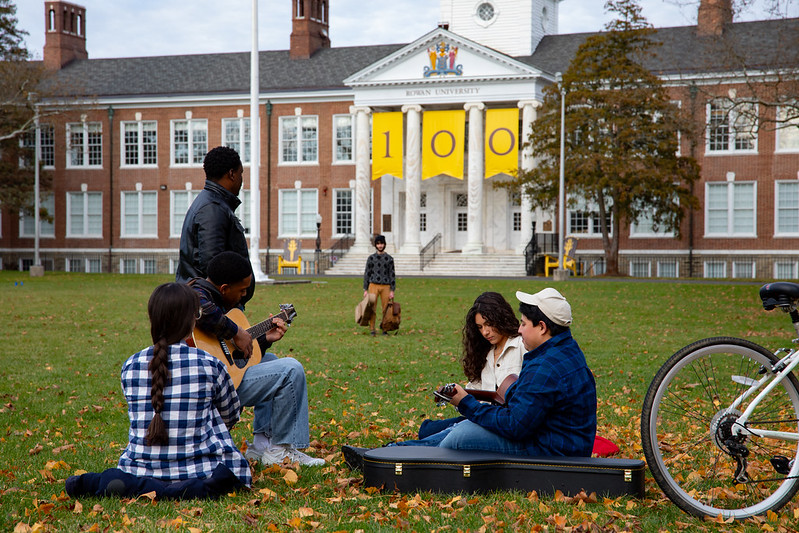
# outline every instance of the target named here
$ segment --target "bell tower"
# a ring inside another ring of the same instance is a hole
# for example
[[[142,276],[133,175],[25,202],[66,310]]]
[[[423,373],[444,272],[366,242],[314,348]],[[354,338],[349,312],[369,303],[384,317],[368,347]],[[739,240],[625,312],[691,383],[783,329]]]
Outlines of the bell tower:
[[[59,69],[76,59],[88,59],[88,54],[86,48],[86,26],[85,7],[62,1],[45,1],[45,25],[46,31],[43,55],[45,67],[49,69]]]
[[[449,30],[464,37],[512,56],[520,56],[531,55],[544,35],[554,34],[558,33],[558,7],[561,0],[440,0],[440,22],[448,25]]]
[[[292,0],[292,31],[290,37],[290,59],[309,59],[319,48],[330,48],[329,27],[329,0]]]

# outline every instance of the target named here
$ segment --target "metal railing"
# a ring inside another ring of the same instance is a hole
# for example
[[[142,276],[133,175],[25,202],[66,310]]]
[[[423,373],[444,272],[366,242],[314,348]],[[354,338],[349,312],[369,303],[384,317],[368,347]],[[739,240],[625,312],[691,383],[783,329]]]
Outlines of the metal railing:
[[[428,244],[424,246],[420,252],[420,270],[424,270],[425,266],[430,263],[441,249],[442,233],[437,233]]]
[[[350,249],[354,241],[354,234],[348,234],[338,240],[330,247],[330,262],[333,266],[341,258],[344,253]]]

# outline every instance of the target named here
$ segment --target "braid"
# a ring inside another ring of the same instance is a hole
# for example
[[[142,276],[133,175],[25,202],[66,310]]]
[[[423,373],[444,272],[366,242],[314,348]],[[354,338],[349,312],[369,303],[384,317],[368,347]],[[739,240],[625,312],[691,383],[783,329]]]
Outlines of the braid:
[[[148,428],[145,440],[148,445],[166,445],[168,442],[168,435],[166,425],[161,414],[165,402],[164,393],[164,389],[169,379],[168,362],[168,342],[163,337],[154,345],[153,356],[150,362],[149,367],[152,382],[151,395],[151,401],[154,412],[153,418]]]

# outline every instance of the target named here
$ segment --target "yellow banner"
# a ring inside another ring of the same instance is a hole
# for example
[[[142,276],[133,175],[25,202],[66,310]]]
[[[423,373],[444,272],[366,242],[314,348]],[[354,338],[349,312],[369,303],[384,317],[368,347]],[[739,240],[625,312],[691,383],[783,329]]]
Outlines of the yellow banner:
[[[465,110],[449,110],[447,111],[425,111],[423,117],[422,160],[422,180],[427,179],[441,174],[445,174],[463,180],[464,164]]]
[[[387,175],[403,179],[403,112],[385,112],[383,113],[374,113],[372,120],[372,179],[375,180]]]
[[[489,109],[486,113],[485,148],[485,174],[486,178],[501,174],[513,175],[518,168],[519,126],[519,109]]]

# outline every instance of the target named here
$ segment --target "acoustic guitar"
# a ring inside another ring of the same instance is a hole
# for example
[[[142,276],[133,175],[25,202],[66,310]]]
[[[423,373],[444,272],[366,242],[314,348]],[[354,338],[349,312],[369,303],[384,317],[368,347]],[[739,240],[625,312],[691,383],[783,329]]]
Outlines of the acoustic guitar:
[[[505,405],[505,395],[509,387],[518,380],[518,375],[514,374],[510,374],[505,378],[496,391],[465,388],[465,392],[473,396],[480,401],[489,402],[496,405]],[[448,403],[455,392],[455,384],[451,383],[444,386],[440,389],[434,392],[434,396],[438,404]]]
[[[246,370],[250,367],[260,363],[262,356],[259,344],[256,339],[264,335],[275,327],[274,318],[281,318],[288,327],[297,314],[292,304],[280,304],[280,313],[251,327],[248,321],[241,309],[234,308],[225,315],[240,328],[246,329],[253,339],[253,348],[252,355],[248,358],[235,345],[231,340],[219,340],[214,334],[210,334],[202,330],[195,328],[192,334],[193,345],[197,348],[204,350],[222,361],[226,366],[236,388],[238,387]]]

